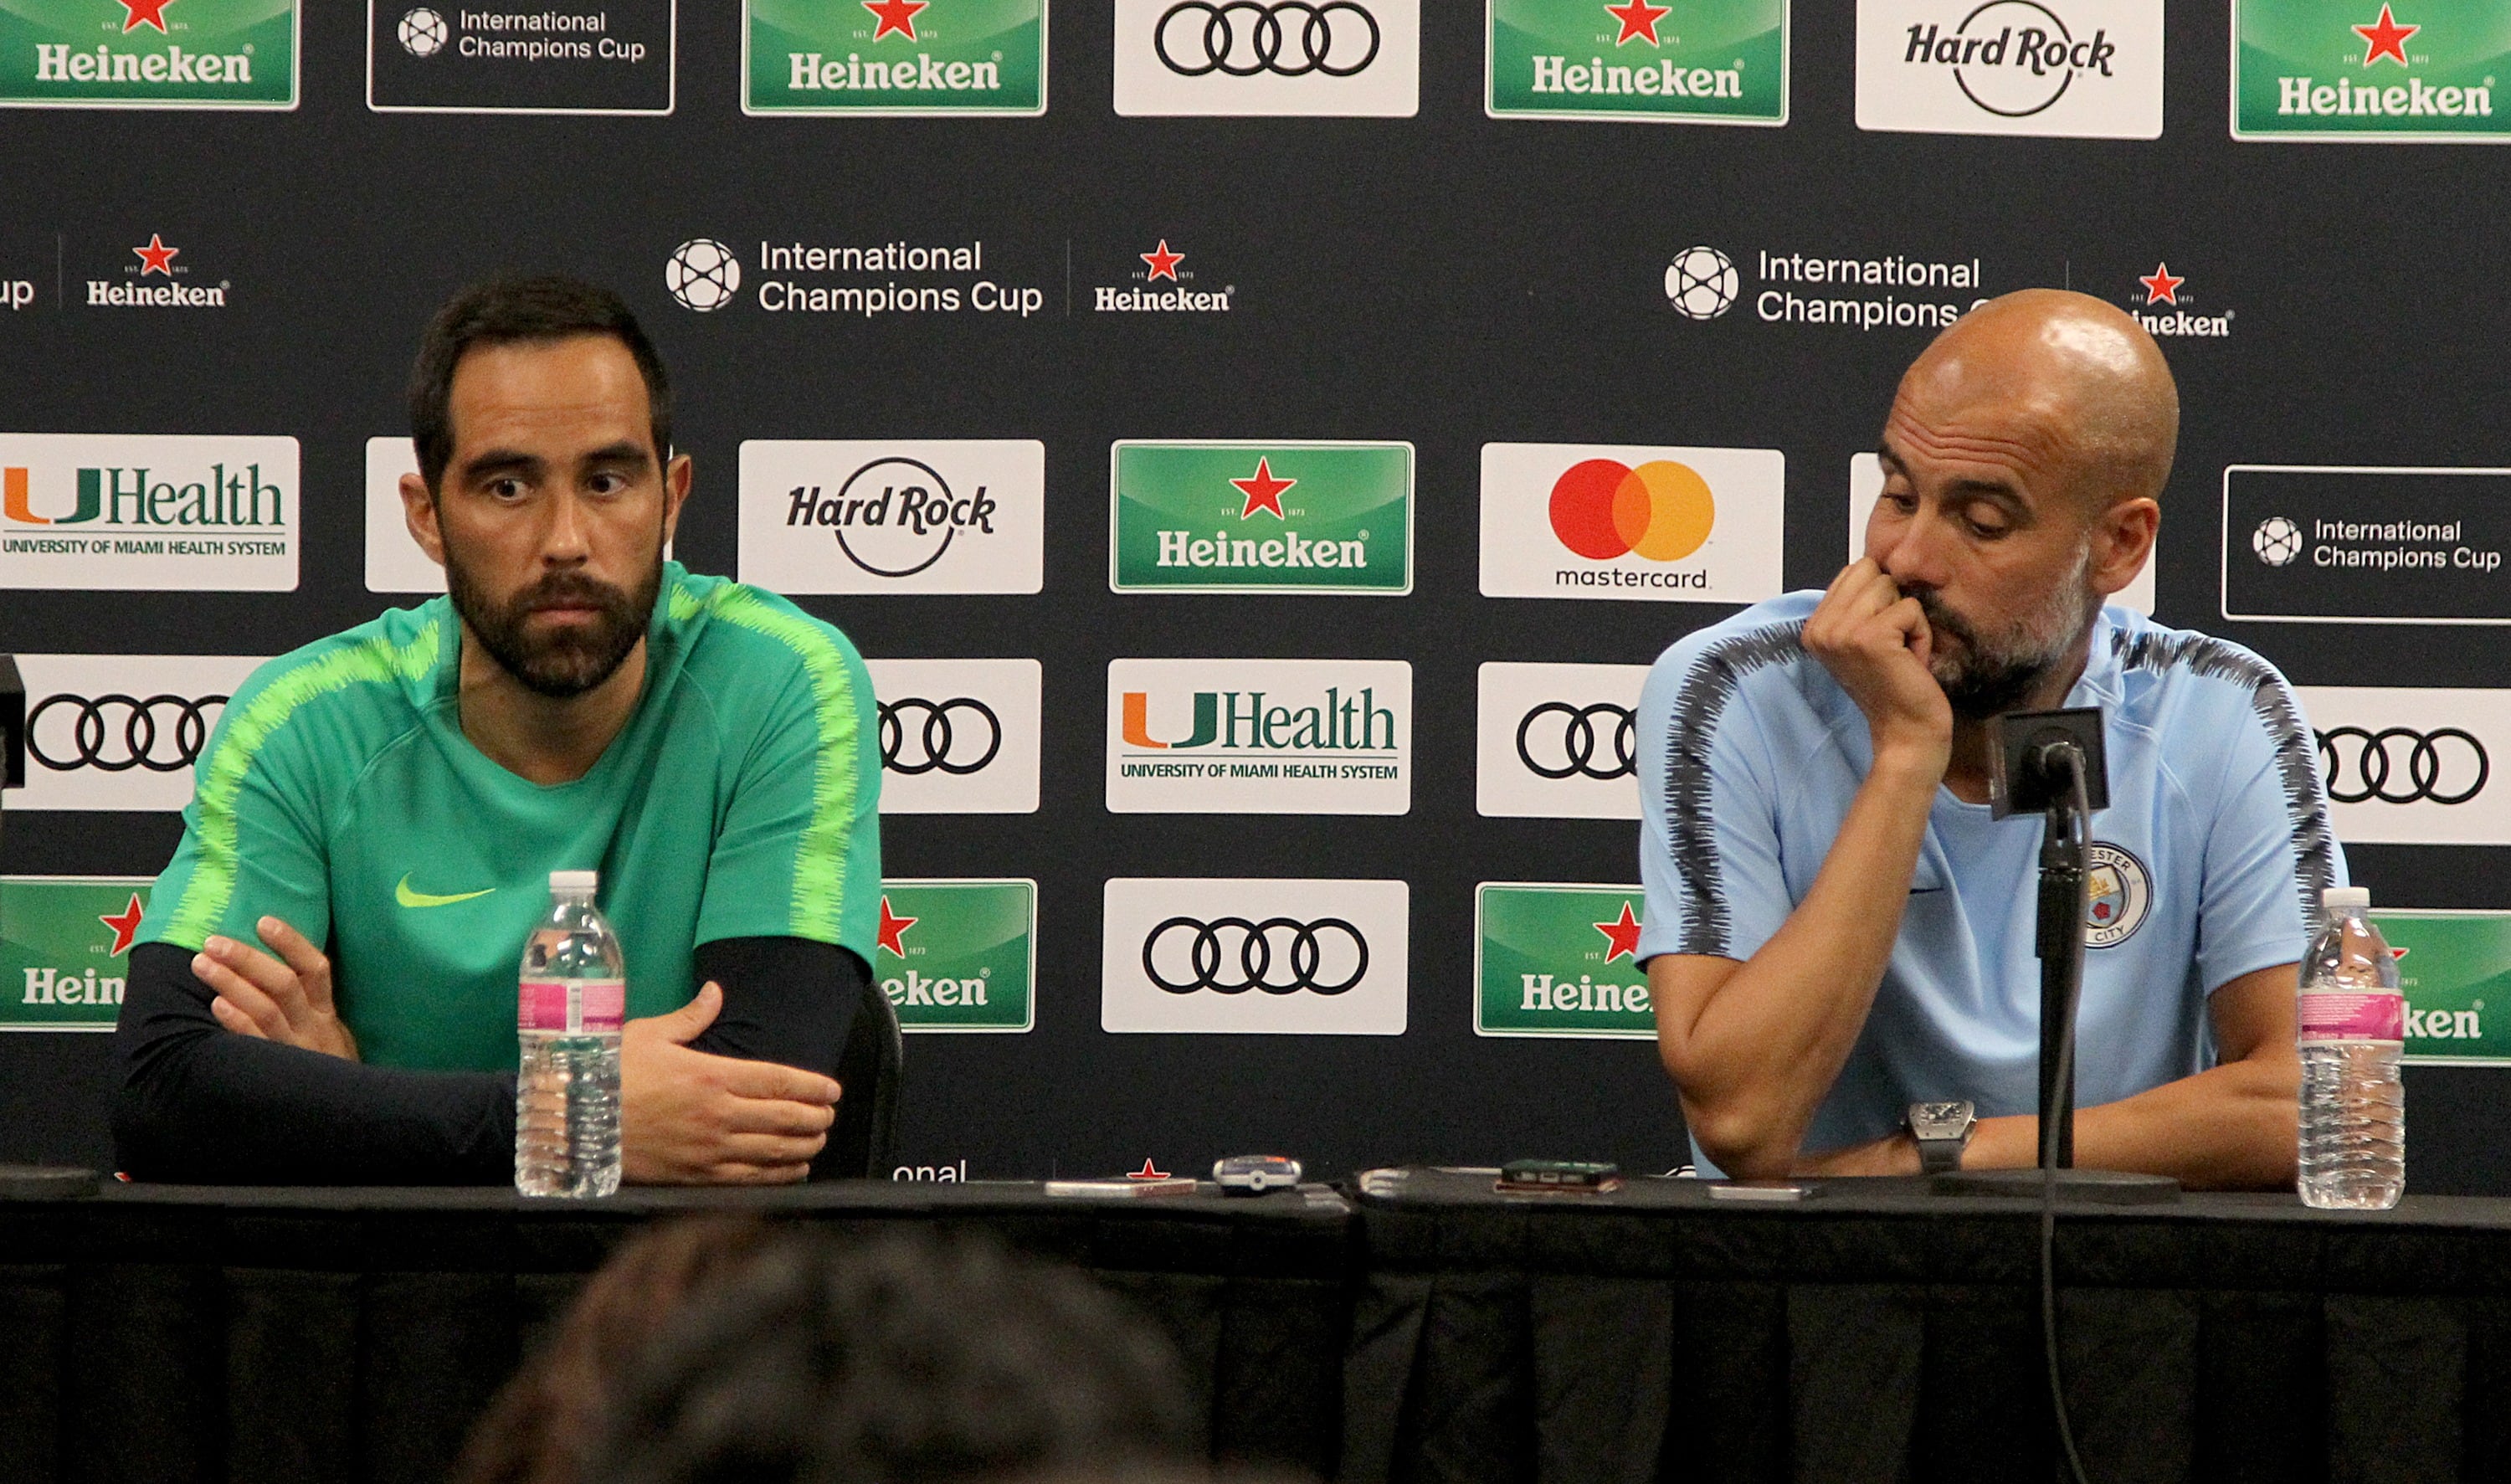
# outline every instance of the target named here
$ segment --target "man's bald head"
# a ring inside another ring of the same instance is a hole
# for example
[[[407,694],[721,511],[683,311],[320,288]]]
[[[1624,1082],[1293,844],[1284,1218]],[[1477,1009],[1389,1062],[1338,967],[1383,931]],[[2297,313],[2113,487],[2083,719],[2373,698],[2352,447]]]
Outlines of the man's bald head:
[[[1896,400],[1895,421],[1909,415],[1925,424],[1962,423],[1998,437],[2035,443],[2089,516],[2129,498],[2159,499],[2174,462],[2179,424],[2179,396],[2170,369],[2152,337],[2126,313],[2099,299],[2069,292],[2035,288],[1999,296],[1961,318],[1935,339],[1904,375]]]

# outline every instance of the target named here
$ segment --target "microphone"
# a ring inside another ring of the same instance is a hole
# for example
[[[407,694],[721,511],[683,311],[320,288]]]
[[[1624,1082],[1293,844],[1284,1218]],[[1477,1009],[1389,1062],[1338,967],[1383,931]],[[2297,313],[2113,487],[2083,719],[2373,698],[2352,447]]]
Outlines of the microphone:
[[[2075,708],[2041,712],[2010,713],[1990,720],[1989,784],[1992,818],[2001,820],[2014,814],[2075,808],[2073,771],[2067,758],[2069,750],[2081,759],[2085,792],[2084,809],[2097,811],[2108,805],[2102,713],[2099,708]]]

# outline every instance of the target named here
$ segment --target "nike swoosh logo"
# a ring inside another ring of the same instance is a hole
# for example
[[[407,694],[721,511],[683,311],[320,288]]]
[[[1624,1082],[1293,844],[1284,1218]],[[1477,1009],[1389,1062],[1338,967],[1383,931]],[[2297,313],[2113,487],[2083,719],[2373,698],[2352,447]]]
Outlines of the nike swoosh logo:
[[[406,908],[431,908],[462,902],[491,894],[498,888],[490,888],[459,894],[442,895],[425,893],[414,890],[409,883],[411,874],[406,874],[396,887],[395,896],[399,904]]]

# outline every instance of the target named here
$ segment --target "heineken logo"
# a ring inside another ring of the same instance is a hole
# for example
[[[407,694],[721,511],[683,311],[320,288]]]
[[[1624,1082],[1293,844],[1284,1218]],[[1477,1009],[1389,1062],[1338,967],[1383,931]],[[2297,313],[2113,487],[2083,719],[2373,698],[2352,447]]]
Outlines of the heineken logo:
[[[1785,124],[1789,112],[1789,0],[1487,0],[1486,109],[1491,116],[1774,125]]]
[[[2164,2],[2160,0],[1862,0],[1858,8],[1857,121],[1863,130],[2155,139],[2163,125]]]
[[[1409,884],[1403,881],[1257,879],[1114,879],[1104,885],[1102,919],[1101,1028],[1117,1034],[1402,1035],[1409,1021]]]
[[[1042,114],[1046,109],[1047,0],[744,0],[744,111],[753,114],[815,113],[892,114]]]
[[[1119,442],[1111,450],[1110,584],[1114,591],[1288,592],[1400,596],[1412,591],[1413,449],[1407,443],[1273,443],[1263,444]]]
[[[1189,254],[1172,249],[1167,238],[1161,238],[1152,250],[1136,254],[1142,266],[1131,270],[1127,286],[1099,286],[1095,291],[1093,304],[1095,312],[1149,313],[1229,313],[1236,307],[1237,287],[1233,284],[1208,290],[1197,286],[1198,270],[1182,267]],[[1164,281],[1174,287],[1163,291],[1155,286]]]
[[[137,938],[152,883],[148,879],[0,877],[0,1032],[108,1032],[114,1029],[127,982],[129,955]]]
[[[213,285],[198,285],[188,282],[192,266],[175,262],[183,250],[166,243],[161,233],[152,233],[147,244],[130,249],[135,261],[121,264],[121,279],[88,279],[85,301],[90,307],[184,308],[225,308],[232,284],[226,280]],[[164,276],[166,284],[149,284],[150,275]]]
[[[2151,272],[2133,276],[2134,289],[2121,301],[2133,319],[2157,338],[2225,338],[2230,336],[2236,312],[2227,308],[2210,314],[2212,304],[2188,275],[2174,273],[2167,261],[2159,261]]]
[[[2502,56],[2499,7],[2472,0],[2235,0],[2232,105],[2234,137],[2259,140],[2349,138],[2400,142],[2478,141],[2504,137],[2511,114],[2496,122],[2495,92]]]
[[[883,442],[753,440],[742,444],[739,575],[780,593],[904,592],[1035,593],[1043,586],[1044,447],[1023,440]]]
[[[1653,1007],[1639,952],[1642,896],[1639,887],[1530,883],[1482,883],[1476,892],[1476,1032],[1485,1036],[1648,1039],[1655,1035]]]
[[[294,438],[0,434],[0,585],[41,588],[146,590],[291,590],[297,585],[298,447]]]
[[[873,976],[908,1033],[1025,1033],[1034,1026],[1036,884],[1026,879],[892,879],[884,881],[873,958]]]
[[[2374,920],[2397,957],[2401,989],[2407,1000],[2404,1060],[2412,1064],[2511,1066],[2511,1024],[2496,1010],[2511,986],[2511,912],[2384,909],[2374,912]]]
[[[1121,659],[1110,663],[1106,765],[1107,807],[1113,812],[1401,814],[1410,810],[1411,670],[1409,662],[1380,660]]]
[[[1776,596],[1782,587],[1784,455],[1774,450],[1488,443],[1483,449],[1481,592],[1489,597],[1589,598],[1750,603]]]
[[[879,742],[884,770],[880,805],[882,814],[1034,813],[1039,805],[1043,670],[1036,659],[876,659],[867,661],[878,702]]]
[[[1477,810],[1485,817],[1578,818],[1634,820],[1639,818],[1637,704],[1649,667],[1639,665],[1487,662],[1479,668],[1476,739]]]
[[[0,106],[216,108],[220,107],[293,108],[296,101],[299,16],[296,0],[49,0],[46,4],[0,8]]]

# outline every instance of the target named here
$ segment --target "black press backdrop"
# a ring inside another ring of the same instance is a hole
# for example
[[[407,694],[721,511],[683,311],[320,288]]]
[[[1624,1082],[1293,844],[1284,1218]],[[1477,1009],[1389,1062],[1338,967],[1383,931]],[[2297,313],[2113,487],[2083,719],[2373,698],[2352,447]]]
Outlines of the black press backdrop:
[[[893,817],[884,828],[891,876],[1031,876],[1041,882],[1036,1029],[1024,1035],[913,1037],[902,1154],[983,1178],[1195,1166],[1228,1151],[1279,1149],[1329,1172],[1382,1162],[1575,1155],[1664,1169],[1684,1150],[1672,1094],[1646,1043],[1478,1039],[1470,1016],[1474,885],[1481,880],[1632,880],[1634,829],[1623,822],[1479,818],[1472,786],[1476,666],[1487,660],[1640,662],[1731,608],[1696,604],[1495,600],[1477,596],[1477,455],[1486,440],[1684,444],[1784,449],[1789,585],[1820,586],[1841,562],[1848,458],[1873,443],[1896,376],[1928,332],[1679,319],[1660,287],[1669,257],[1696,242],[1754,252],[1982,261],[1986,291],[2069,283],[2117,301],[2160,259],[2235,317],[2233,337],[2172,345],[2188,413],[2159,555],[2159,616],[2249,643],[2304,684],[2489,685],[2501,674],[2495,630],[2228,625],[2216,618],[2219,476],[2228,462],[2498,466],[2506,243],[2493,218],[2511,157],[2486,148],[2237,145],[2226,137],[2225,7],[2172,0],[2165,137],[2150,143],[1860,133],[1848,7],[1796,7],[1791,124],[1782,129],[1495,122],[1483,115],[1481,6],[1428,0],[1419,116],[1401,120],[1126,120],[1111,112],[1109,8],[1055,5],[1049,113],[1012,120],[749,119],[737,98],[738,6],[682,5],[677,112],[668,118],[377,115],[364,105],[363,6],[305,6],[301,104],[293,113],[11,111],[0,115],[0,257],[34,279],[163,232],[236,286],[223,313],[112,313],[44,300],[0,320],[0,425],[14,432],[290,433],[303,442],[303,579],[294,594],[0,592],[0,651],[275,654],[404,602],[364,589],[361,496],[365,441],[405,430],[399,394],[419,327],[455,288],[505,269],[562,269],[620,286],[656,332],[681,385],[679,439],[699,473],[678,554],[700,571],[733,568],[736,450],[744,437],[1037,437],[1049,450],[1045,592],[1037,597],[804,598],[874,657],[1035,654],[1045,664],[1044,805],[1035,815]],[[1401,877],[1411,883],[1410,1030],[1402,1038],[1109,1035],[1099,1029],[1099,891],[1111,875]],[[1106,588],[1107,446],[1126,437],[1410,439],[1418,446],[1417,590],[1407,600],[1115,596]],[[1158,654],[1410,658],[1419,777],[1404,817],[1110,815],[1101,786],[1105,662]],[[1042,317],[689,314],[665,293],[662,265],[677,243],[705,235],[734,244],[987,241],[989,264],[1051,290]],[[106,1160],[107,1043],[100,1035],[0,1036],[0,1158]],[[2410,1074],[2414,1184],[2425,1191],[2511,1190],[2494,1071],[2419,1069]],[[0,871],[153,875],[178,840],[173,814],[27,813],[9,818]],[[2384,904],[2511,906],[2494,850],[2358,846],[2353,869]],[[1240,290],[1229,315],[1092,315],[1088,296],[1163,238]]]

